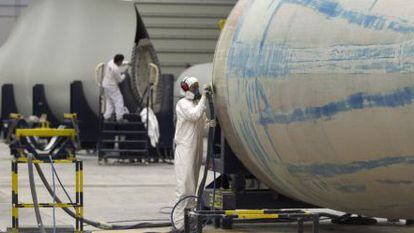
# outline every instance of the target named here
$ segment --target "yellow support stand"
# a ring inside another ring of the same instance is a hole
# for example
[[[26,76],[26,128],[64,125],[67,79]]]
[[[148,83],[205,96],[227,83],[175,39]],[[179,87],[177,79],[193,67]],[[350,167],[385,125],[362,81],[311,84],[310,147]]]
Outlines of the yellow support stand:
[[[19,210],[17,206],[18,204],[18,166],[16,161],[14,159],[12,162],[12,209],[12,233],[18,233],[18,228],[19,224],[18,220],[19,216]]]
[[[76,201],[75,203],[39,203],[39,208],[53,208],[51,207],[60,208],[75,208],[76,215],[75,224],[76,233],[83,233],[83,165],[82,161],[75,159],[68,159],[66,160],[54,160],[53,163],[56,164],[75,164],[76,172],[75,179]],[[34,208],[34,205],[31,203],[19,203],[18,196],[18,164],[27,164],[27,159],[20,158],[12,160],[12,233],[19,233],[19,208]],[[33,164],[46,164],[51,162],[40,160],[33,160]]]
[[[28,159],[26,151],[36,150],[28,144],[20,144],[21,140],[26,137],[44,137],[48,138],[57,137],[61,137],[68,138],[74,145],[77,137],[77,130],[73,129],[60,129],[50,128],[48,121],[43,121],[40,128],[22,129],[16,129],[16,139],[18,147],[14,149],[18,152],[12,162],[12,175],[11,179],[12,183],[12,226],[11,233],[19,233],[19,208],[34,208],[34,203],[19,203],[18,180],[18,164],[28,164]],[[69,146],[65,151],[67,154],[62,158],[51,161],[49,160],[35,159],[31,162],[34,164],[49,164],[53,162],[53,164],[75,164],[76,173],[75,174],[75,179],[76,203],[38,203],[39,208],[74,208],[76,213],[75,220],[75,227],[76,233],[83,233],[83,165],[82,161],[76,159],[75,154],[75,149],[73,146]],[[64,119],[71,119],[76,121],[76,114],[65,114]],[[23,117],[19,114],[14,114],[10,116],[15,119],[20,119]]]
[[[22,137],[29,137],[33,136],[42,137],[53,137],[57,136],[64,137],[71,137],[72,140],[75,140],[76,135],[76,131],[73,129],[60,129],[50,128],[45,127],[45,128],[24,129],[17,129],[16,132],[16,137],[18,141]]]

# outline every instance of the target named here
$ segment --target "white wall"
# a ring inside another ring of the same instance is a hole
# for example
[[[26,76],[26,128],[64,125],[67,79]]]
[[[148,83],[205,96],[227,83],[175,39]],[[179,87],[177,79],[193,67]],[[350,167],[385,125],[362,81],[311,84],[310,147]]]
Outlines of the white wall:
[[[0,0],[0,46],[5,42],[18,17],[30,1],[31,0]]]

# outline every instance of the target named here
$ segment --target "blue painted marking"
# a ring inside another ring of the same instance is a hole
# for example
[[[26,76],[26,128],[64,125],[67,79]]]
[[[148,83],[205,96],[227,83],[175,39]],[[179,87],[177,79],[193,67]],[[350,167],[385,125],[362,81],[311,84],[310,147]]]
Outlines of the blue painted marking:
[[[264,94],[263,86],[256,80],[239,80],[237,90],[243,90],[247,95],[243,95],[249,111],[248,115],[253,114],[255,115],[262,108],[262,104],[266,105],[265,109],[270,109],[270,106],[266,97]],[[254,153],[259,154],[262,161],[262,166],[266,166],[272,163],[266,159],[267,155],[263,149],[264,148],[262,144],[258,139],[258,133],[255,127],[260,127],[260,125],[255,125],[256,121],[251,117],[243,117],[243,120],[239,122],[239,128],[242,131],[241,136],[245,142],[245,143]],[[273,160],[274,163],[280,163],[281,159],[278,152],[276,148],[276,142],[273,141],[268,129],[267,126],[263,126],[266,135],[274,152],[277,156]],[[244,115],[240,112],[237,112],[237,114]]]
[[[368,93],[357,93],[349,96],[345,99],[340,101],[328,103],[322,106],[315,106],[295,109],[290,113],[279,113],[267,114],[263,115],[259,122],[263,125],[272,124],[291,124],[291,123],[323,119],[328,120],[337,115],[344,112],[369,108],[390,108],[403,107],[412,104],[414,101],[414,87],[402,87],[388,93],[366,94]]]
[[[335,189],[341,192],[348,193],[361,193],[366,191],[366,185],[339,185],[341,186],[336,186]]]
[[[323,191],[329,191],[330,189],[330,187],[326,184],[328,183],[321,181],[323,180],[316,179],[318,180],[312,179],[308,179],[310,180],[304,180],[304,182],[311,182],[312,184],[313,185],[319,189]],[[315,195],[318,196],[318,194]]]
[[[271,107],[266,95],[265,96],[265,91],[263,87],[257,79],[255,81],[255,85],[257,89],[256,95],[255,99],[257,100],[258,109],[261,104],[261,102],[264,106],[264,111],[260,111],[259,110],[260,115],[260,119],[262,119],[262,114],[263,112],[266,114],[267,110],[271,112]],[[272,148],[273,151],[277,158],[277,163],[283,162],[282,158],[279,153],[277,148],[278,142],[277,143],[275,139],[273,141],[274,137],[270,132],[268,126],[269,125],[262,125],[264,129],[267,139]]]
[[[414,33],[414,25],[410,24],[405,19],[388,19],[388,16],[380,15],[373,15],[368,13],[370,12],[365,13],[346,9],[336,1],[328,0],[280,0],[272,11],[272,13],[265,28],[260,44],[260,52],[263,48],[275,16],[284,4],[294,4],[310,8],[324,15],[330,19],[345,19],[350,24],[357,25],[368,29],[381,30],[388,29],[400,33]],[[378,0],[375,0],[369,9],[371,11],[376,4]]]
[[[262,38],[260,42],[260,52],[261,52],[264,46],[265,42],[266,39],[270,30],[270,28],[273,22],[274,17],[275,17],[281,7],[283,3],[283,0],[282,2],[278,2],[275,8],[274,8],[269,20],[268,19],[268,23],[265,28]]]
[[[303,175],[305,176],[310,175],[323,177],[328,178],[334,177],[340,175],[345,175],[352,174],[364,171],[374,170],[379,168],[397,165],[414,165],[414,156],[402,156],[398,157],[388,157],[376,160],[362,161],[358,161],[345,164],[323,163],[319,163],[308,165],[287,164],[287,168],[290,173],[294,175]]]
[[[337,17],[339,16],[341,12],[338,10],[337,9],[339,6],[340,5],[336,2],[332,2],[326,1],[321,3],[318,10],[322,13],[331,17]]]
[[[240,78],[248,78],[263,77],[274,78],[285,77],[290,74],[316,74],[324,72],[327,70],[334,74],[358,74],[381,73],[409,73],[414,72],[414,41],[407,41],[400,44],[393,44],[349,46],[335,46],[323,48],[289,48],[284,45],[278,44],[267,44],[260,51],[259,42],[254,42],[243,43],[239,42],[233,43],[230,49],[228,59],[228,73],[231,77]]]
[[[356,74],[363,74],[375,72],[391,73],[404,72],[414,72],[414,42],[407,42],[402,44],[388,45],[336,46],[325,48],[299,48],[295,49],[289,48],[282,44],[265,44],[267,37],[275,16],[283,4],[294,4],[303,6],[315,10],[331,19],[333,18],[346,19],[349,23],[372,29],[381,30],[388,28],[397,32],[414,32],[414,26],[410,24],[404,19],[389,19],[385,16],[365,14],[358,12],[344,9],[337,1],[329,0],[281,0],[271,3],[276,4],[265,28],[262,38],[260,40],[247,43],[239,42],[240,31],[246,17],[249,13],[251,6],[242,16],[237,27],[233,38],[233,42],[229,52],[228,61],[229,73],[233,73],[235,77],[246,78],[266,76],[269,77],[284,77],[290,73],[302,74],[319,73],[324,70],[329,70],[333,73]]]
[[[261,143],[257,134],[253,127],[254,127],[253,124],[252,120],[246,117],[240,116],[241,117],[240,121],[236,123],[238,127],[237,128],[239,133],[238,135],[243,143],[245,143],[247,146],[260,162],[261,163],[261,167],[263,168],[265,173],[267,173],[271,177],[273,173],[269,166],[270,165],[270,161],[268,161],[269,158],[263,149],[264,147]]]
[[[406,20],[397,18],[398,19],[390,19],[386,16],[382,15],[373,15],[368,13],[370,12],[365,13],[352,10],[348,10],[341,6],[338,1],[328,0],[282,0],[282,2],[288,3],[295,4],[307,7],[316,11],[322,14],[331,19],[345,19],[348,23],[360,26],[365,28],[379,30],[388,29],[400,33],[414,33],[414,25],[408,23]]]

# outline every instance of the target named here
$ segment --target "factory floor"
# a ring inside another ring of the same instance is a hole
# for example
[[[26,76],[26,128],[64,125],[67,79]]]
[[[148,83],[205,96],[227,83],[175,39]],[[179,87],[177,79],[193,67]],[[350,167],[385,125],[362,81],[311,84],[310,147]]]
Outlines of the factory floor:
[[[98,165],[96,157],[82,154],[78,157],[84,161],[84,185],[85,217],[106,222],[123,224],[139,220],[156,221],[168,220],[169,215],[164,213],[168,208],[163,209],[163,207],[171,207],[174,203],[174,186],[175,180],[173,166],[165,164],[135,165],[114,163],[102,166]],[[0,143],[0,232],[5,231],[11,224],[11,213],[10,162],[11,158],[7,146]],[[414,233],[414,228],[397,224],[383,223],[373,226],[346,226],[323,223],[321,227],[321,233],[375,233]],[[212,227],[205,228],[204,232],[266,232],[287,233],[296,232],[296,224],[279,224],[243,225],[235,225],[234,230],[217,230]],[[31,203],[29,184],[27,174],[27,167],[19,164],[19,202]],[[74,199],[74,165],[57,165],[57,171]],[[21,226],[34,226],[36,221],[33,209],[20,209],[19,220]],[[168,232],[169,228],[120,231],[101,231],[86,225],[87,230],[101,233],[112,232],[134,233],[151,232]],[[57,225],[73,225],[74,221],[60,210],[56,210],[56,219]],[[42,187],[39,179],[37,178],[39,202],[53,202],[49,196]],[[41,213],[45,225],[51,225],[53,217],[52,209],[42,209]],[[51,181],[50,166],[42,165],[44,171]],[[63,191],[57,187],[58,196],[66,201]],[[311,226],[307,225],[305,232],[311,232]]]
[[[414,232],[414,228],[400,225],[381,224],[374,226],[342,226],[328,224],[321,225],[320,233],[410,233]],[[215,229],[211,227],[208,227],[203,230],[204,233],[225,233],[229,232],[234,233],[296,233],[297,231],[295,224],[281,224],[253,225],[238,225],[233,228],[235,229],[229,230]],[[164,228],[162,229],[151,229],[135,230],[113,231],[100,231],[97,233],[156,233],[160,232],[164,233],[169,231]],[[311,233],[312,231],[311,226],[306,226],[303,233]]]

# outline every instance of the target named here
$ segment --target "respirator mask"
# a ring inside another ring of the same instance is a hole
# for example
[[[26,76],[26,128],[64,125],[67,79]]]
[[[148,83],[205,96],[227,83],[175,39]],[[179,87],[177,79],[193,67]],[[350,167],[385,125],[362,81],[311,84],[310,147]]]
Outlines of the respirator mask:
[[[181,83],[181,88],[185,93],[185,98],[191,100],[197,100],[201,99],[201,94],[199,89],[198,80],[194,77],[185,77]]]
[[[201,99],[201,95],[199,90],[198,88],[192,91],[187,91],[185,94],[185,98],[191,100],[197,100]]]

